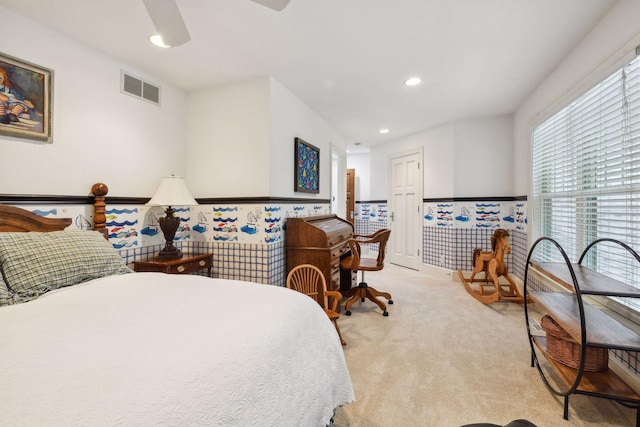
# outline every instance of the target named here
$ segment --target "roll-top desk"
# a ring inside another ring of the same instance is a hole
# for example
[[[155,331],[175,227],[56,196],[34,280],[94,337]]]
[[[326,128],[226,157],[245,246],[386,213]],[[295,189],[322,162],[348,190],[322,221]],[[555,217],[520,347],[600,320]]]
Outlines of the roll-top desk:
[[[340,258],[349,252],[348,240],[352,238],[354,229],[351,223],[334,215],[317,216],[296,218],[288,218],[286,222],[286,237],[287,271],[300,264],[311,264],[317,266],[324,274],[329,290],[346,290],[354,286],[356,280],[353,272],[340,269]]]

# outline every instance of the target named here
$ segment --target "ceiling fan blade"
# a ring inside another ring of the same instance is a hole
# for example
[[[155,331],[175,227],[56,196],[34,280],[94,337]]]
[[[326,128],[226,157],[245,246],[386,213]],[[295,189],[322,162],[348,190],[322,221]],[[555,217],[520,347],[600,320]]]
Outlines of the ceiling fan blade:
[[[164,43],[169,46],[173,47],[181,45],[190,40],[190,36],[176,3],[175,0],[143,0],[146,8],[153,22],[156,29],[161,36]]]
[[[251,0],[257,3],[270,8],[277,11],[281,11],[287,6],[290,1],[291,0]]]

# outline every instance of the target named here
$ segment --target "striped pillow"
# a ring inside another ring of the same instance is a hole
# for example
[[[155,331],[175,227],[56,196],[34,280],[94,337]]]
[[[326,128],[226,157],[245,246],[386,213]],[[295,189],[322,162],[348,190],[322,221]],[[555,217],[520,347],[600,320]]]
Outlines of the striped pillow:
[[[22,302],[34,299],[48,291],[80,283],[89,280],[106,276],[131,272],[123,260],[101,233],[93,231],[70,230],[68,231],[16,233],[0,233],[0,266],[3,272],[9,293],[14,292],[16,298]]]

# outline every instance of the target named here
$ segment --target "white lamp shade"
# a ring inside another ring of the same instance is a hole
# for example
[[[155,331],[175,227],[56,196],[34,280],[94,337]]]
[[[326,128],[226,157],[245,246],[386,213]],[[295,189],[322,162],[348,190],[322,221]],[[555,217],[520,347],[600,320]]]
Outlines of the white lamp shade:
[[[163,177],[154,195],[149,202],[146,203],[147,206],[183,206],[196,205],[198,204],[191,194],[183,177],[173,176]]]

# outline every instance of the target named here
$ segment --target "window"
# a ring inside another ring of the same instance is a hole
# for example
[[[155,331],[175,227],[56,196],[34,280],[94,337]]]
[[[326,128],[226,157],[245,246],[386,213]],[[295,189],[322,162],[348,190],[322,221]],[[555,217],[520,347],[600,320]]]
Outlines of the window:
[[[622,241],[640,253],[640,58],[633,61],[611,75],[533,130],[532,177],[533,192],[532,223],[533,240],[543,236],[551,237],[561,245],[572,262],[576,262],[585,247],[595,239],[607,237]],[[584,263],[589,267],[631,285],[640,287],[640,264],[621,247],[606,243],[593,247]],[[539,261],[562,261],[559,252],[551,245],[539,245],[535,255]],[[621,299],[623,303],[640,312],[640,302]]]

